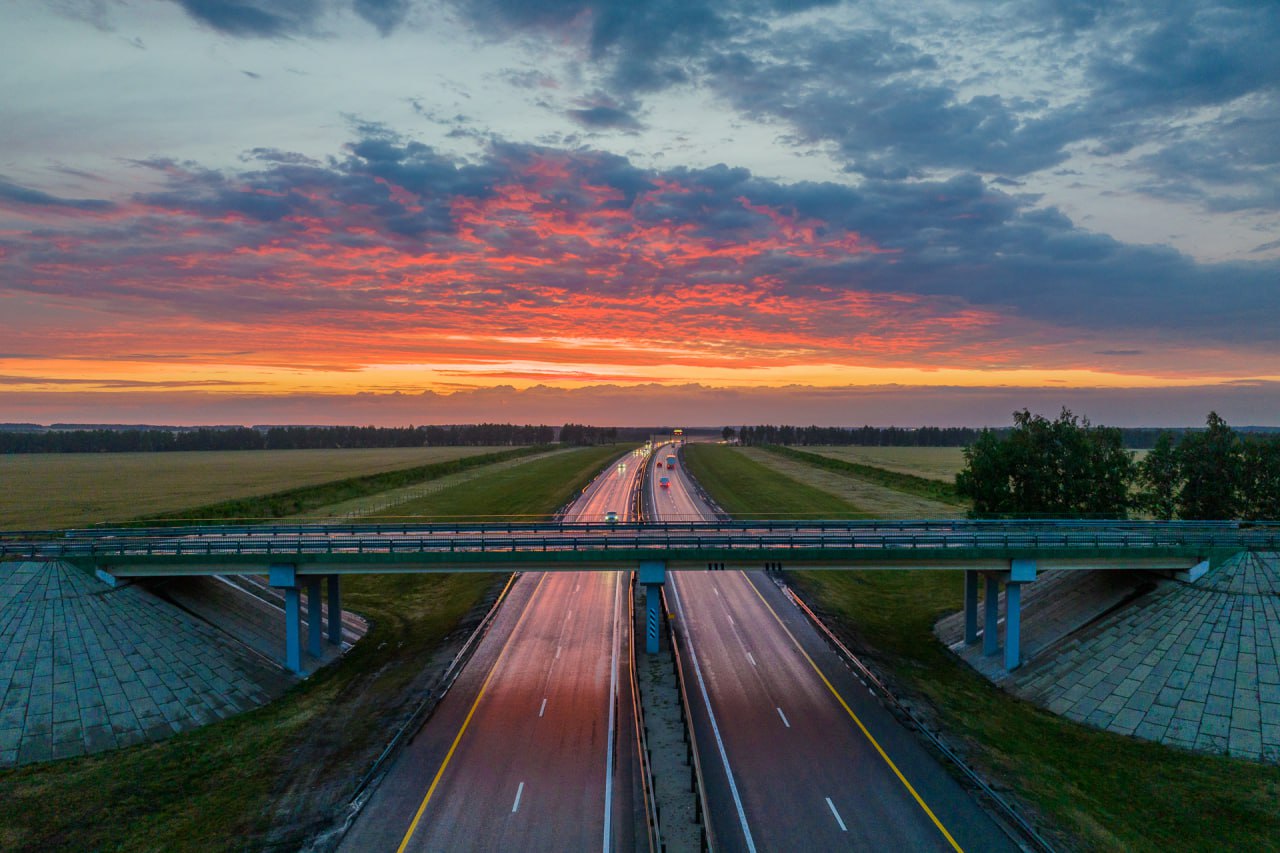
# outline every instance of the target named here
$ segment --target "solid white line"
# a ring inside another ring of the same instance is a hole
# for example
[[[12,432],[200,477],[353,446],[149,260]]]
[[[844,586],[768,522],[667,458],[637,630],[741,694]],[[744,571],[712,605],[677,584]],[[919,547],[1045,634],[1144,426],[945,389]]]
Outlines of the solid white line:
[[[540,718],[543,717],[547,703],[547,698],[544,698],[542,701],[539,713],[538,715]]]
[[[557,645],[557,649],[555,657],[558,659],[560,658],[562,647]]]
[[[781,708],[777,707],[776,709],[784,724],[787,728],[791,728],[790,724]]]
[[[751,653],[747,651],[746,656],[749,661],[753,666],[757,666],[756,662]]]
[[[697,679],[729,784],[749,853],[755,853],[755,846],[746,819],[745,813],[715,716],[713,712],[697,656],[694,650],[690,632],[686,630],[685,635]],[[678,586],[674,574],[671,578],[678,610],[682,624],[688,625],[684,612]]]
[[[835,806],[830,798],[831,797],[826,797],[826,802],[834,816],[840,828],[843,832],[847,832],[847,828]]]
[[[731,626],[736,624],[732,616],[728,614],[726,614],[729,622]]]
[[[606,768],[604,828],[602,851],[609,853],[611,846],[611,825],[614,749],[614,730],[617,699],[618,635],[621,584],[616,582],[617,577],[615,574],[615,601],[611,637],[612,654],[611,659],[608,728],[608,744]]]
[[[718,589],[718,588],[713,587],[713,592],[718,596],[722,595]]]
[[[511,811],[513,813],[517,813],[521,798],[525,782],[521,781],[518,786],[518,788]]]

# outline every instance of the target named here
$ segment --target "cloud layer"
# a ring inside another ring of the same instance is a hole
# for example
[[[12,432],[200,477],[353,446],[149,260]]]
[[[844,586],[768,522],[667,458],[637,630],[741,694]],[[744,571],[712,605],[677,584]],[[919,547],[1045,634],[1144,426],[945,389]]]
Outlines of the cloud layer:
[[[990,4],[945,0],[915,4],[772,0],[280,0],[173,0],[148,6],[65,0],[24,16],[0,8],[0,39],[12,95],[0,133],[0,302],[7,355],[0,354],[0,394],[297,394],[472,392],[491,386],[680,385],[733,388],[877,386],[1205,387],[1280,377],[1280,16],[1276,4],[1195,0]]]

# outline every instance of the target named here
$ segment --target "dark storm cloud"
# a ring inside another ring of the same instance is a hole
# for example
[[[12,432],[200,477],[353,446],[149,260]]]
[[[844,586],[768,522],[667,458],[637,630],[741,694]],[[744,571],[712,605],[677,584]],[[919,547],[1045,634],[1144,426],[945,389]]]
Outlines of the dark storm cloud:
[[[573,121],[589,129],[604,130],[635,130],[641,128],[640,124],[635,117],[625,110],[614,106],[599,105],[585,108],[568,110],[566,114]]]
[[[331,8],[346,5],[386,37],[405,20],[413,0],[282,0],[173,0],[195,20],[225,35],[252,38],[281,38],[319,35],[322,31],[320,20]]]
[[[1225,103],[1252,92],[1275,88],[1280,78],[1280,54],[1273,48],[1280,36],[1280,7],[1273,3],[1231,3],[1215,4],[1175,2],[1144,4],[1146,15],[1136,26],[1118,32],[1124,39],[1113,39],[1094,55],[1089,70],[1095,85],[1093,96],[1107,101],[1107,108],[1190,107]]]
[[[410,7],[410,0],[354,0],[354,8],[357,13],[376,28],[384,36],[388,35],[403,22],[407,15]]]
[[[44,207],[72,209],[87,211],[106,211],[116,207],[112,201],[97,199],[69,199],[55,196],[45,192],[16,184],[0,177],[0,206],[11,204]]]
[[[317,0],[173,0],[194,19],[218,31],[231,36],[271,38],[309,34],[314,31],[317,19],[323,10],[323,4]]]

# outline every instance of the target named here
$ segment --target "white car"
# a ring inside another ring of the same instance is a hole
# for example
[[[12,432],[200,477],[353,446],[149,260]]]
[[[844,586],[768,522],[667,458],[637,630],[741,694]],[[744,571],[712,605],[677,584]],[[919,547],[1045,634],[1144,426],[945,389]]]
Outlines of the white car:
[[[605,522],[610,523],[616,523],[619,519],[619,515],[617,511],[607,511],[604,516]]]

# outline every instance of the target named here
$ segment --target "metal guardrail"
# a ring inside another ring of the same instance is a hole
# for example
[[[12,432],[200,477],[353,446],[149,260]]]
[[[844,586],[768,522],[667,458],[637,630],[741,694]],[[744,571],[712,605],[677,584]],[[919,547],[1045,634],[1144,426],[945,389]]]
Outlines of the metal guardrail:
[[[901,529],[894,533],[862,528],[805,525],[727,528],[719,523],[704,524],[635,526],[597,525],[575,529],[511,531],[503,527],[460,534],[450,531],[386,531],[310,530],[303,534],[281,531],[215,535],[173,531],[100,535],[92,537],[0,539],[0,560],[258,557],[283,559],[325,555],[341,557],[575,552],[579,553],[673,551],[861,551],[942,553],[954,549],[1034,552],[1043,549],[1094,551],[1280,551],[1280,527],[1206,527],[1153,522],[1143,527],[1044,528],[1005,522],[1001,527],[955,525],[949,530]]]
[[[1004,818],[1010,822],[1038,850],[1048,853],[1054,853],[1054,848],[1018,810],[1003,797],[935,732],[893,693],[830,629],[793,590],[784,585],[781,590],[808,618],[821,632],[827,640],[856,671],[858,676],[874,695],[878,695],[891,705],[895,713],[905,719],[994,804]]]
[[[668,630],[671,653],[673,657],[687,744],[693,775],[693,782],[697,795],[695,820],[699,822],[701,846],[703,851],[715,851],[714,833],[712,829],[704,775],[702,769],[693,726],[693,719],[680,652],[680,643],[675,628],[668,618]],[[661,592],[664,618],[670,613],[664,587]]]
[[[1280,532],[1280,522],[1091,520],[1067,519],[1002,519],[823,520],[815,519],[707,520],[701,518],[684,520],[649,520],[603,524],[591,521],[516,521],[436,522],[407,521],[392,523],[199,524],[138,527],[133,526],[7,531],[0,531],[0,541],[45,540],[60,538],[85,539],[168,536],[205,537],[294,535],[299,536],[418,534],[435,536],[452,533],[456,535],[506,533],[511,535],[548,534],[613,530],[676,531],[723,531],[754,530],[775,531],[810,530],[837,533],[895,531],[929,532],[999,530],[1014,528],[1026,531],[1120,530],[1141,531],[1156,527],[1171,531],[1199,532],[1236,530]]]
[[[396,730],[384,748],[358,781],[348,801],[348,807],[341,824],[337,829],[336,837],[341,838],[350,827],[366,803],[371,783],[386,770],[390,758],[395,755],[403,744],[411,742],[450,690],[491,625],[519,575],[513,573],[493,603],[443,672],[438,683],[415,704],[410,714]]]
[[[628,584],[628,616],[632,624],[632,630],[627,633],[630,638],[629,668],[632,697],[633,721],[635,728],[641,766],[641,783],[646,819],[648,848],[651,853],[662,853],[663,848],[653,773],[650,760],[641,694],[636,672],[636,650],[634,625],[636,620],[635,601],[635,573],[631,573]]]

